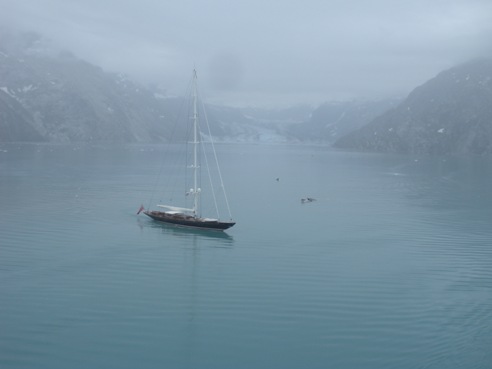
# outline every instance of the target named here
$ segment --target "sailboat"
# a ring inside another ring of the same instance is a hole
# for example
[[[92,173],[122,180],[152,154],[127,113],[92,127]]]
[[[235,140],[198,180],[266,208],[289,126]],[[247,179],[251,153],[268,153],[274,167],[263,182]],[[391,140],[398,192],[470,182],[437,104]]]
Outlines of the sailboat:
[[[201,215],[201,199],[203,195],[199,182],[201,167],[199,156],[203,149],[203,145],[198,116],[198,106],[197,75],[196,70],[193,70],[192,83],[192,125],[191,134],[192,162],[188,168],[192,170],[192,188],[186,191],[185,196],[192,198],[192,207],[185,207],[170,205],[159,204],[157,207],[164,210],[145,210],[142,205],[137,214],[141,212],[153,219],[153,220],[170,224],[177,226],[201,229],[222,231],[236,225],[232,218],[220,170],[211,135],[209,135],[210,143],[212,148],[221,188],[223,193],[230,218],[229,220],[220,220],[218,213],[217,200],[215,194],[211,194],[215,205],[217,217],[205,217]],[[206,165],[208,165],[208,160],[206,160]]]

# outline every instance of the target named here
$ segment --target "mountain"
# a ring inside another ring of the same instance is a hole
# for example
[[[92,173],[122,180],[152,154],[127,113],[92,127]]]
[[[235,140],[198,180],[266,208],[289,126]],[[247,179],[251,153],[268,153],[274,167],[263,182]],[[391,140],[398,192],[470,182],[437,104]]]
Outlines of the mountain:
[[[208,105],[209,117],[212,123],[211,131],[218,141],[250,142],[263,143],[282,143],[298,141],[296,137],[290,136],[288,130],[293,125],[300,124],[308,120],[313,109],[312,107],[305,105],[301,105],[283,109],[246,107],[244,108],[233,108],[221,106],[214,106]]]
[[[60,52],[55,56],[52,49],[46,48],[41,37],[35,34],[24,34],[0,43],[0,89],[2,93],[0,111],[0,116],[5,116],[1,123],[4,129],[0,135],[0,141],[40,139],[53,142],[98,141],[125,142],[152,141],[163,139],[168,128],[163,122],[163,106],[150,91],[120,75],[107,73],[101,69],[75,57],[66,52]]]
[[[166,97],[163,92],[155,88],[151,89],[138,84],[120,74],[108,73],[100,68],[75,57],[67,51],[58,50],[39,34],[33,33],[15,34],[1,28],[0,37],[0,141],[97,142],[157,142],[169,140],[175,133],[175,124],[181,116],[180,111],[183,105],[182,97]],[[226,141],[283,142],[287,140],[283,133],[283,127],[290,123],[307,119],[311,110],[307,108],[276,110],[245,108],[233,108],[210,105],[208,118],[212,134],[219,140]]]
[[[44,141],[44,138],[33,128],[34,124],[33,120],[29,112],[25,110],[21,104],[7,93],[0,89],[0,136],[2,141],[30,141],[35,142]]]
[[[120,74],[110,73],[74,56],[70,52],[58,49],[39,34],[33,33],[16,34],[0,28],[0,142],[26,141],[69,142],[107,142],[120,143],[168,141],[175,135],[175,124],[182,115],[183,99],[178,97],[169,97],[157,88],[145,87]],[[394,101],[384,102],[355,102],[327,103],[316,109],[305,104],[283,109],[235,108],[208,104],[207,114],[212,134],[217,141],[278,143],[303,142],[331,143],[338,137],[367,123],[373,118],[394,105]]]
[[[341,148],[369,151],[426,154],[446,154],[450,153],[467,154],[485,154],[492,153],[492,60],[481,59],[465,63],[440,73],[434,78],[412,91],[407,98],[395,108],[379,116],[367,125],[340,138],[333,146]]]
[[[286,134],[291,138],[303,142],[319,142],[331,144],[344,135],[357,129],[369,123],[373,119],[379,115],[392,108],[400,101],[396,99],[389,99],[378,101],[355,101],[333,102],[326,102],[314,110],[309,119],[301,124],[293,124],[287,127]]]
[[[331,144],[338,138],[347,133],[359,128],[368,123],[374,118],[396,105],[400,101],[394,98],[380,101],[365,101],[327,102],[316,108],[306,105],[300,105],[283,109],[237,108],[231,108],[219,106],[209,106],[210,115],[213,125],[212,133],[220,140],[250,142],[305,143]]]

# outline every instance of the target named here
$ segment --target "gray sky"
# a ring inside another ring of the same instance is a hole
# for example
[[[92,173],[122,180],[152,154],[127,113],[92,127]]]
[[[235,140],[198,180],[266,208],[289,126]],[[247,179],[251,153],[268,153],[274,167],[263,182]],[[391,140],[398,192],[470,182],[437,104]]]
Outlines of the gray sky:
[[[242,1],[224,0],[0,0],[0,22],[5,25],[39,32],[83,58],[110,71],[125,73],[139,82],[159,84],[171,94],[183,93],[194,65],[198,71],[202,93],[208,101],[239,105],[288,105],[294,103],[316,103],[336,99],[377,99],[392,96],[405,96],[413,89],[443,70],[475,57],[492,57],[492,0],[285,0],[281,1],[255,0]]]

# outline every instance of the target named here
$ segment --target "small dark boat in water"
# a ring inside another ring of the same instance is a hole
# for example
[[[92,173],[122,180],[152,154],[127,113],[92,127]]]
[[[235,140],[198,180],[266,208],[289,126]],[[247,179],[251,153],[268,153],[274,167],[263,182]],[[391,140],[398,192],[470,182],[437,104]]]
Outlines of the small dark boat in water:
[[[179,226],[198,228],[202,229],[217,230],[224,230],[229,228],[236,224],[234,222],[228,222],[210,218],[203,218],[176,212],[171,211],[167,212],[161,211],[144,211],[144,215],[145,214],[155,220]]]

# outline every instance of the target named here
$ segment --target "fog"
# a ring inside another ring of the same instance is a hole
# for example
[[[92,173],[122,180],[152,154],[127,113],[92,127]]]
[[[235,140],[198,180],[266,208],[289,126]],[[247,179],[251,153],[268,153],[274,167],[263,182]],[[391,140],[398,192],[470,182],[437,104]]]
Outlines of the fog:
[[[333,99],[377,99],[396,96],[402,97],[441,71],[473,58],[492,56],[492,2],[488,0],[418,0],[408,1],[378,0],[373,1],[355,0],[260,1],[236,2],[228,0],[193,1],[145,0],[138,1],[104,0],[24,0],[20,1],[0,0],[0,22],[4,25],[19,30],[39,32],[76,55],[109,71],[127,73],[131,78],[146,84],[157,84],[171,95],[182,93],[194,67],[198,69],[201,87],[209,101],[233,105],[261,105],[272,106],[305,103],[315,104]]]

